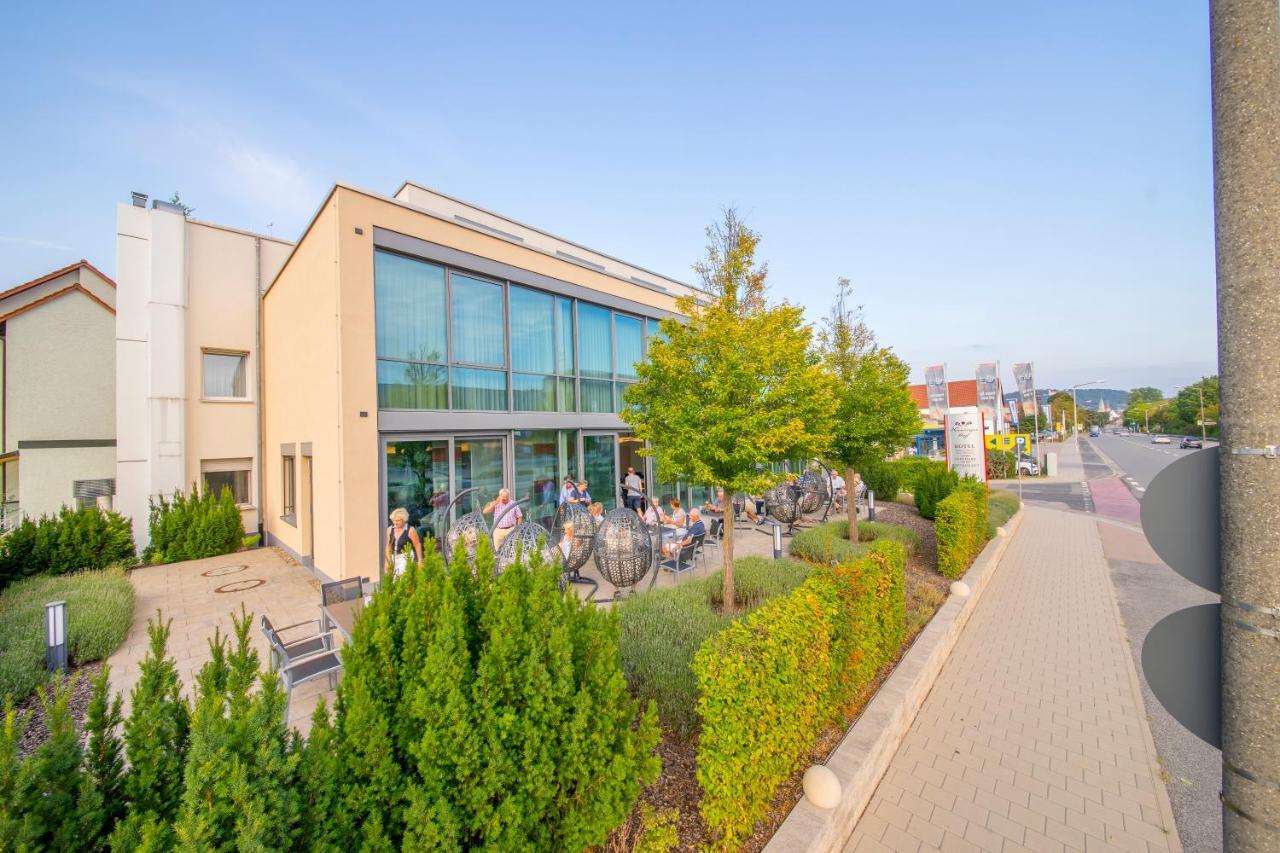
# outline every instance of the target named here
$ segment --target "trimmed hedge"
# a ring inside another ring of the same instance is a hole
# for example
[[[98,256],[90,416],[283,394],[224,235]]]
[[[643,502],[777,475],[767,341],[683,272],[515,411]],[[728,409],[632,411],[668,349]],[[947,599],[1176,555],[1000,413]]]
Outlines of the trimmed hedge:
[[[242,515],[229,488],[224,486],[220,495],[216,496],[207,487],[202,493],[193,486],[191,495],[177,491],[171,501],[164,498],[151,502],[149,520],[150,543],[144,552],[143,559],[156,565],[217,556],[239,551],[245,537]]]
[[[950,470],[942,463],[932,462],[923,469],[913,492],[917,509],[922,517],[930,520],[934,519],[937,505],[949,495],[959,482],[959,477],[954,471]]]
[[[908,555],[915,553],[920,544],[919,534],[907,527],[877,522],[858,521],[858,542],[849,542],[847,518],[821,524],[796,534],[790,543],[790,552],[808,561],[824,565],[858,559],[868,552],[867,543],[882,539],[897,541],[906,549]]]
[[[701,695],[696,708],[703,721],[697,756],[697,777],[704,792],[700,810],[720,849],[736,849],[751,833],[757,821],[765,815],[779,785],[799,767],[823,729],[860,698],[882,665],[892,660],[905,634],[905,550],[901,544],[883,539],[871,544],[863,558],[822,568],[792,592],[769,601],[706,642],[695,656],[693,666]]]
[[[988,538],[987,490],[985,484],[970,480],[965,480],[957,485],[953,492],[937,504],[935,527],[938,550],[938,571],[945,577],[956,578],[963,574],[975,557],[980,553]]]
[[[0,538],[0,590],[20,579],[37,575],[58,575],[76,571],[104,569],[108,566],[133,563],[136,554],[129,521],[119,514],[92,507],[74,509],[64,506],[55,516],[42,516],[37,520],[25,518],[9,533]]]
[[[122,569],[110,569],[105,571],[84,572],[55,577],[38,577],[20,581],[0,594],[0,702],[7,698],[18,702],[26,697],[45,680],[44,606],[47,601],[67,600],[67,637],[69,666],[77,666],[106,658],[125,640],[132,622],[135,597],[134,590]]]
[[[859,470],[859,474],[869,490],[873,491],[878,499],[885,501],[894,501],[902,486],[902,477],[900,469],[892,463],[885,461],[878,461],[862,466]]]
[[[705,641],[747,610],[799,586],[815,569],[802,561],[746,557],[735,560],[735,589],[740,608],[735,615],[722,615],[713,604],[722,591],[722,569],[709,576],[624,599],[618,606],[620,629],[619,643],[622,667],[633,693],[643,702],[655,701],[661,721],[686,737],[696,729],[698,688],[692,669],[693,656]]]

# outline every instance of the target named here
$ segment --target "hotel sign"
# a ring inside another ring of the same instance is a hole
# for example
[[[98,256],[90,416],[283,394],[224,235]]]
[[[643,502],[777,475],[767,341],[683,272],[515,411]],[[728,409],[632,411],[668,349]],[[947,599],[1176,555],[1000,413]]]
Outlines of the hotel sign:
[[[986,451],[984,437],[984,421],[981,411],[956,414],[948,414],[946,418],[946,446],[948,467],[962,477],[973,477],[982,482],[986,482]]]

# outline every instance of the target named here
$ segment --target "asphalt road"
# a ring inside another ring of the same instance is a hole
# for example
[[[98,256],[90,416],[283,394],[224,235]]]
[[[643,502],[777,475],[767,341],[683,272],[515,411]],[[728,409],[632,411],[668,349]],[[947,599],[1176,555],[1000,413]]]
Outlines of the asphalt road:
[[[1171,717],[1151,691],[1142,672],[1141,647],[1152,626],[1169,614],[1186,607],[1217,601],[1217,597],[1186,580],[1162,563],[1122,559],[1107,555],[1116,594],[1139,676],[1155,744],[1167,777],[1167,785],[1182,846],[1187,853],[1213,853],[1222,849],[1221,808],[1217,795],[1221,787],[1221,757],[1219,751],[1198,739]],[[1147,436],[1107,436],[1082,440],[1081,448],[1088,478],[1093,480],[1090,462],[1101,450],[1120,471],[1134,498],[1139,501],[1156,474],[1175,461],[1197,451],[1179,449],[1177,445],[1152,445]]]

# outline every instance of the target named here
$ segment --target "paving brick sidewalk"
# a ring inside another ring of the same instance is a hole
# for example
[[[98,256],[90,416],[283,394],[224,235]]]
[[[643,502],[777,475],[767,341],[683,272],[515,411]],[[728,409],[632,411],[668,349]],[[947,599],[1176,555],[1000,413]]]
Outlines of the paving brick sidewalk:
[[[845,850],[1077,850],[1180,851],[1121,623],[1095,521],[1083,516],[1028,506],[1025,519],[957,645],[847,845]]]

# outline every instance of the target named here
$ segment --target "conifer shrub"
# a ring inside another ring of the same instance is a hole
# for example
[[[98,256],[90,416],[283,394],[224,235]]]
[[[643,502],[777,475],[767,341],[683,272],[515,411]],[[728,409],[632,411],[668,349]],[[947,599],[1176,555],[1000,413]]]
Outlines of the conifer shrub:
[[[704,794],[699,808],[720,849],[737,849],[767,811],[779,785],[799,767],[821,732],[864,696],[882,666],[894,659],[905,636],[905,548],[899,543],[885,539],[871,543],[862,558],[821,568],[792,592],[771,600],[706,641],[695,656],[693,666],[700,694],[696,708],[702,724],[697,753],[697,776]]]
[[[129,521],[117,513],[101,510],[95,506],[75,509],[64,506],[57,514],[36,519],[25,518],[0,540],[0,590],[20,579],[42,574],[56,575],[85,570],[96,570],[115,565],[127,565],[134,561],[136,554]]]
[[[240,549],[245,539],[241,513],[229,488],[224,486],[219,495],[206,488],[202,492],[193,485],[191,493],[175,492],[171,500],[161,497],[150,502],[149,521],[149,543],[142,556],[145,561],[158,564],[205,558],[231,553]]]
[[[913,493],[917,509],[923,518],[934,520],[937,504],[948,496],[959,482],[959,476],[942,463],[930,462],[927,466],[923,467],[917,479],[915,488]]]
[[[859,474],[869,490],[873,491],[879,500],[886,501],[893,501],[902,487],[901,469],[887,461],[880,460],[863,464],[859,469]]]
[[[919,481],[924,472],[932,468],[946,468],[945,463],[918,456],[905,456],[886,463],[899,474],[900,488],[914,494],[918,486]]]

